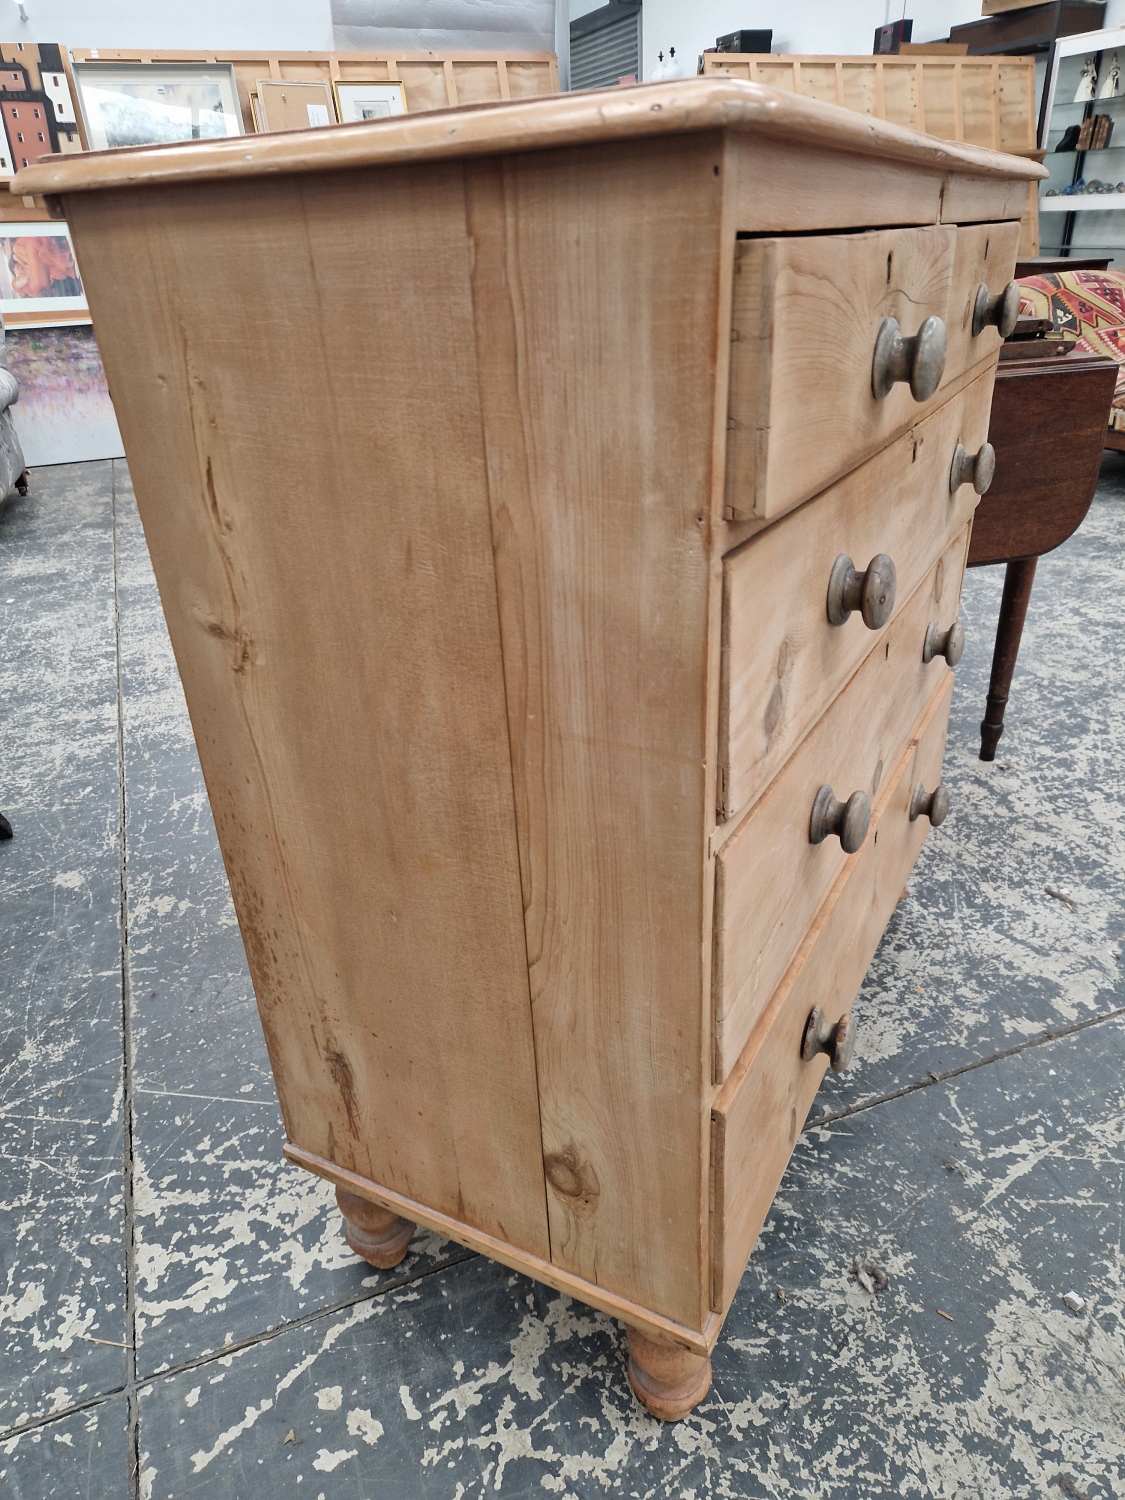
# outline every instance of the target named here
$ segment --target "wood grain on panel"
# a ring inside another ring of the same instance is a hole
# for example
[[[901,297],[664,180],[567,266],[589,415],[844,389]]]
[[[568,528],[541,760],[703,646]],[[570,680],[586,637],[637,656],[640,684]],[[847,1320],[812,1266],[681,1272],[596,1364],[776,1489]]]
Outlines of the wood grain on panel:
[[[732,1068],[846,856],[836,836],[814,845],[809,840],[809,818],[819,786],[829,784],[841,801],[862,790],[874,805],[916,720],[945,668],[941,660],[922,663],[926,629],[932,621],[945,631],[957,618],[969,531],[965,526],[900,611],[854,676],[720,850],[716,868],[715,947],[713,966],[715,1080],[720,1083]]]
[[[627,144],[591,152],[473,164],[467,182],[478,350],[516,794],[553,1263],[696,1328],[706,1305],[703,1241],[704,1131],[707,1050],[704,846],[711,450],[719,321],[720,138],[670,140],[659,154]]]
[[[875,825],[862,849],[848,860],[823,903],[813,925],[715,1103],[712,1114],[712,1307],[725,1314],[827,1066],[824,1053],[805,1063],[800,1054],[803,1029],[810,1011],[818,1004],[833,1022],[850,1008],[930,826],[925,816],[909,821],[910,793],[920,779],[931,792],[939,780],[953,679],[950,673],[927,707],[887,785],[886,796],[876,810]]]
[[[993,373],[990,369],[957,396],[849,476],[724,558],[723,666],[720,699],[719,779],[722,815],[730,821],[759,796],[871,650],[878,648],[881,635],[868,629],[857,611],[840,627],[829,624],[826,609],[828,582],[836,557],[846,553],[861,570],[879,553],[890,555],[897,572],[897,610],[903,607],[948,542],[962,531],[979,501],[970,484],[949,493],[951,460],[958,442],[974,454],[987,439]]]
[[[548,1243],[507,724],[460,166],[435,165],[422,183],[416,169],[88,195],[67,204],[90,285],[91,306],[238,912],[290,1140],[317,1154],[545,1257]]]
[[[715,1342],[722,1322],[712,1311],[707,1314],[700,1329],[683,1325],[644,1305],[618,1295],[512,1243],[481,1232],[462,1221],[439,1212],[289,1143],[284,1148],[284,1155],[295,1164],[375,1204],[385,1205],[394,1213],[534,1279],[630,1325],[661,1341],[669,1341],[703,1356],[709,1353]]]
[[[726,509],[732,519],[779,516],[876,451],[944,401],[957,378],[997,354],[1001,338],[992,326],[972,335],[972,303],[980,283],[999,292],[1012,276],[1019,230],[1015,223],[955,229],[935,225],[872,234],[753,239],[739,245],[734,283]],[[912,336],[930,315],[945,324],[947,349],[942,383],[928,402],[919,404],[902,381],[881,401],[872,392],[872,356],[883,319],[895,317],[904,336]]]

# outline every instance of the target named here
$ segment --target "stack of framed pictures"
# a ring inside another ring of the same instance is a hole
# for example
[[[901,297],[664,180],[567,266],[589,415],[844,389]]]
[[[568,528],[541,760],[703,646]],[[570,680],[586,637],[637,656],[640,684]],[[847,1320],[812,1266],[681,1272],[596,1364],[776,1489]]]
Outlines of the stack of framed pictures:
[[[401,115],[407,111],[405,88],[401,81],[382,79],[364,81],[335,79],[331,82],[260,79],[251,98],[255,129],[259,131],[274,131],[322,126],[338,123],[356,123]]]

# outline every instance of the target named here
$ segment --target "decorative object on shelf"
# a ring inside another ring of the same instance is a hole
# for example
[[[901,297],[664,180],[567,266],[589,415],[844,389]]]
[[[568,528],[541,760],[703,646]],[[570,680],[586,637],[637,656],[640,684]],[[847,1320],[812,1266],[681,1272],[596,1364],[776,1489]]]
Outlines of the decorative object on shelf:
[[[0,313],[9,326],[40,326],[89,322],[89,310],[67,225],[56,221],[0,224]]]
[[[1108,115],[1100,114],[1094,116],[1095,124],[1092,141],[1092,150],[1103,150],[1109,147],[1115,121]]]
[[[1054,149],[1055,153],[1070,153],[1077,150],[1082,127],[1079,123],[1067,126],[1058,144]]]
[[[91,150],[242,135],[244,130],[232,66],[216,63],[131,63],[75,61],[73,69]]]
[[[1097,80],[1096,59],[1093,54],[1088,54],[1085,59],[1084,66],[1074,98],[1074,103],[1092,101],[1095,97]]]
[[[1083,152],[1091,148],[1096,116],[1090,116],[1081,123],[1077,144],[1077,151]]]
[[[1111,55],[1109,68],[1098,92],[1097,98],[1114,98],[1120,94],[1120,70],[1118,53],[1116,49]]]
[[[327,83],[313,81],[261,79],[257,81],[257,118],[260,130],[266,132],[322,127],[336,123],[336,111],[331,90]]]
[[[715,48],[706,50],[722,53],[751,54],[767,54],[772,51],[773,29],[742,29],[716,38]]]
[[[873,56],[892,55],[898,53],[900,46],[911,41],[913,21],[909,18],[903,18],[876,28],[874,35]]]
[[[686,76],[683,67],[675,57],[675,47],[670,47],[667,61],[662,51],[658,53],[658,63],[651,76],[651,81],[668,81]]]
[[[407,110],[405,87],[400,80],[344,80],[334,79],[332,84],[337,118],[344,123],[368,121],[405,114]]]

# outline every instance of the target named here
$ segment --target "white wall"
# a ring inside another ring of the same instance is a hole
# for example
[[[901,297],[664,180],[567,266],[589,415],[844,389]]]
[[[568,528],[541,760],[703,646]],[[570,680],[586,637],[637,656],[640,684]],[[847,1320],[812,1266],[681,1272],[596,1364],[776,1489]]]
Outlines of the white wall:
[[[800,54],[871,54],[875,28],[903,15],[901,0],[792,0],[789,5],[779,5],[776,0],[704,0],[704,4],[683,0],[643,0],[643,75],[649,76],[656,65],[658,52],[673,46],[688,75],[695,72],[699,53],[713,45],[717,36],[738,29],[773,28],[773,51]],[[913,19],[913,40],[920,42],[946,37],[951,26],[980,19],[980,0],[908,0],[906,11]],[[572,14],[592,7],[584,0],[572,0]],[[1125,8],[1125,0],[1110,0],[1110,5]]]
[[[222,49],[333,50],[333,34],[330,0],[23,0],[28,22],[21,22],[15,0],[0,0],[0,35],[5,41],[52,42],[74,47],[145,47],[155,49]]]

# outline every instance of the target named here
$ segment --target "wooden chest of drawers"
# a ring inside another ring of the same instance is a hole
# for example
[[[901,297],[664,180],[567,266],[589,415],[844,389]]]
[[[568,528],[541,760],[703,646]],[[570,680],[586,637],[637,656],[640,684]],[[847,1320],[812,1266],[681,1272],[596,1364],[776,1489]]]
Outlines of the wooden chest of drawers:
[[[294,1160],[338,1185],[352,1243],[377,1265],[401,1259],[413,1224],[424,1224],[623,1319],[629,1326],[633,1388],[658,1415],[681,1415],[707,1390],[710,1351],[826,1065],[848,1052],[847,1011],[944,794],[938,793],[959,596],[1000,334],[1031,163],[949,144],[749,83],[697,80],[268,137],[65,158],[21,172],[14,190],[48,194],[72,227],[234,894]]]

